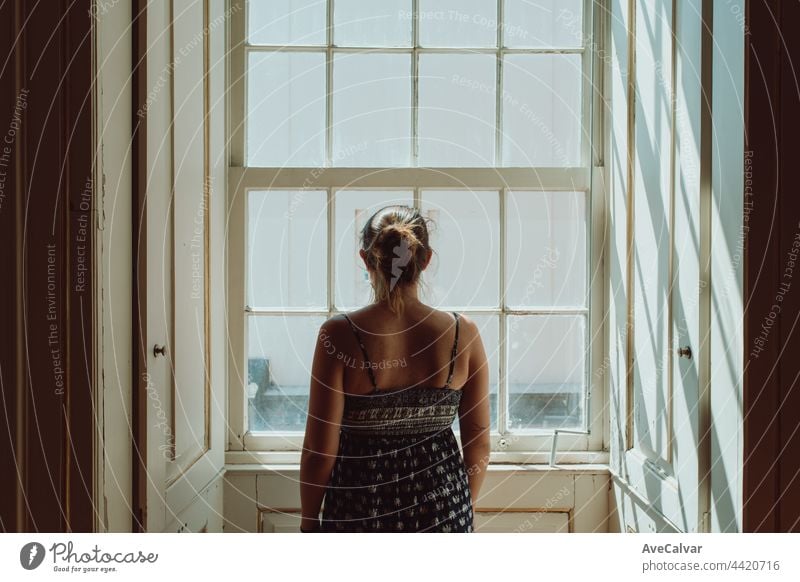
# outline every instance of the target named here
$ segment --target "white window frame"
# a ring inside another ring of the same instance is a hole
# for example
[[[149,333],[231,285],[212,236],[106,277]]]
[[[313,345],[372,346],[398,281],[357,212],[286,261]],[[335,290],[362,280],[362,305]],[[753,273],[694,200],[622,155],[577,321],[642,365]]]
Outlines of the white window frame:
[[[604,156],[605,141],[603,87],[608,60],[604,56],[606,11],[601,1],[584,0],[583,48],[560,51],[552,49],[488,49],[500,53],[526,52],[530,53],[583,52],[583,74],[594,82],[584,84],[582,111],[583,133],[592,137],[581,142],[582,168],[460,167],[405,167],[389,168],[307,167],[275,168],[245,167],[245,72],[248,47],[243,44],[247,29],[245,0],[228,0],[230,16],[227,71],[228,83],[228,218],[226,228],[226,279],[228,351],[228,462],[297,462],[302,444],[303,432],[249,433],[245,384],[247,371],[246,318],[252,315],[329,315],[340,312],[333,303],[332,287],[333,269],[329,269],[328,310],[260,310],[246,306],[246,214],[248,191],[271,189],[301,189],[326,190],[330,201],[336,189],[413,189],[415,204],[419,205],[421,190],[450,189],[497,190],[500,197],[500,280],[501,306],[490,309],[459,309],[466,314],[500,314],[499,345],[498,429],[491,434],[492,462],[539,463],[552,459],[552,450],[557,450],[559,462],[606,462],[608,434],[608,391],[604,383],[606,270],[604,264],[605,201]],[[517,310],[505,305],[505,199],[507,190],[586,192],[587,198],[587,282],[590,291],[588,309]],[[586,362],[585,427],[577,432],[538,428],[521,433],[504,431],[506,411],[505,370],[505,323],[508,315],[550,313],[565,314],[588,312],[589,347]],[[333,247],[333,210],[328,204],[328,253]],[[331,161],[331,115],[329,98],[327,118],[327,159]],[[497,75],[498,122],[503,101],[501,75]],[[328,88],[330,81],[332,50],[328,42]],[[498,124],[496,148],[502,147],[502,133]],[[401,51],[418,53],[426,49],[410,48]],[[498,27],[499,44],[502,48],[502,27]],[[499,1],[498,22],[501,18],[503,1]],[[496,159],[501,160],[501,151],[496,149]],[[329,36],[332,14],[328,12]],[[412,0],[415,14],[418,1]]]

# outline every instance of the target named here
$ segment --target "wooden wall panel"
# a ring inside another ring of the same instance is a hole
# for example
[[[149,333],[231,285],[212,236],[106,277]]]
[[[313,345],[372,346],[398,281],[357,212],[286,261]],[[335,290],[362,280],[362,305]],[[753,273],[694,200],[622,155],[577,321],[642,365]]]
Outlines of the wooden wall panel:
[[[487,530],[517,532],[555,531],[581,533],[598,533],[607,531],[608,527],[610,476],[605,467],[598,465],[570,468],[551,468],[528,466],[503,465],[490,468],[475,507],[475,525],[488,526]],[[229,533],[298,531],[300,504],[297,465],[282,465],[261,466],[246,464],[229,464],[224,477],[224,531]]]
[[[21,91],[27,91],[27,109],[23,120],[24,134],[25,182],[23,186],[23,294],[25,381],[21,384],[26,395],[27,422],[25,460],[26,508],[28,527],[36,531],[59,531],[65,526],[66,517],[61,497],[66,489],[64,465],[65,445],[62,411],[66,405],[63,369],[66,349],[66,297],[65,232],[63,220],[47,220],[47,216],[63,218],[65,188],[60,171],[65,151],[63,105],[53,86],[53,81],[61,77],[63,70],[59,64],[63,57],[63,30],[59,25],[59,10],[45,9],[41,4],[39,10],[24,6],[24,22],[37,22],[35,26],[25,26],[23,41],[25,60]]]
[[[208,451],[210,444],[209,425],[209,391],[210,387],[207,320],[208,316],[208,294],[206,289],[208,265],[208,198],[209,171],[207,160],[206,125],[209,121],[205,86],[207,71],[205,44],[205,3],[194,0],[173,0],[173,21],[171,27],[174,67],[172,88],[173,118],[171,124],[173,138],[172,245],[166,252],[172,252],[173,278],[172,284],[173,334],[172,350],[174,366],[173,409],[174,450],[177,462],[170,468],[170,481],[175,479]]]
[[[93,501],[94,473],[94,414],[93,369],[94,332],[93,261],[93,134],[91,1],[29,3],[4,1],[0,21],[3,28],[2,110],[0,121],[0,154],[5,154],[11,170],[5,176],[1,211],[3,252],[1,256],[3,274],[0,369],[5,417],[10,427],[2,433],[3,501],[0,525],[3,531],[92,531],[94,526]]]
[[[784,1],[781,7],[782,40],[784,52],[780,67],[780,86],[779,153],[781,162],[779,166],[779,216],[781,220],[779,251],[778,293],[782,293],[779,343],[781,352],[780,383],[778,395],[779,417],[778,489],[780,512],[778,530],[800,532],[800,363],[797,356],[800,352],[800,221],[800,200],[798,196],[797,162],[800,158],[800,88],[797,69],[800,62],[800,39],[796,33],[796,27],[800,20],[800,3]]]
[[[745,531],[766,532],[800,531],[800,397],[798,383],[800,365],[797,323],[800,312],[800,263],[791,264],[791,244],[800,233],[800,200],[797,195],[795,176],[798,154],[797,130],[800,116],[796,65],[800,56],[800,43],[793,31],[800,15],[797,2],[754,0],[747,3],[745,52],[745,208],[746,224],[744,276],[745,315],[744,440],[743,506]],[[786,278],[787,268],[793,269]]]
[[[17,445],[22,441],[17,431],[21,430],[17,410],[21,395],[18,384],[21,379],[18,356],[21,350],[18,335],[20,328],[18,323],[19,285],[18,235],[17,216],[19,209],[17,188],[18,184],[19,142],[12,144],[5,143],[5,135],[0,137],[0,265],[8,283],[0,286],[0,412],[6,421],[4,429],[0,434],[0,473],[7,476],[16,475],[21,459],[17,458]],[[19,51],[14,51],[16,20],[14,2],[2,2],[0,6],[0,54],[8,56],[0,70],[0,130],[4,134],[8,128],[7,124],[12,118],[16,100]],[[0,531],[6,532],[19,530],[17,503],[21,500],[16,479],[0,479]]]
[[[70,270],[68,277],[67,303],[70,320],[68,342],[70,347],[68,364],[72,372],[70,389],[66,395],[68,427],[67,443],[74,443],[67,452],[66,468],[68,488],[66,497],[72,531],[92,531],[94,526],[92,489],[94,468],[95,406],[93,375],[94,329],[93,276],[94,195],[95,189],[93,133],[93,72],[91,68],[93,44],[91,23],[85,5],[78,9],[69,10],[65,19],[66,55],[76,64],[68,69],[65,99],[66,159],[65,169],[69,214],[68,218]]]
[[[212,196],[212,185],[223,188],[226,168],[223,107],[212,109],[212,104],[224,103],[224,0],[172,0],[159,3],[137,0],[133,1],[133,48],[134,147],[133,298],[134,390],[135,422],[133,474],[137,531],[155,532],[175,529],[173,521],[191,507],[192,520],[202,521],[196,528],[184,524],[182,531],[222,528],[215,516],[222,513],[221,496],[209,496],[204,503],[197,501],[199,493],[224,470],[224,411],[215,407],[213,426],[211,402],[224,402],[224,368],[211,365],[211,319],[224,323],[224,278],[212,282],[209,276],[211,263],[222,272],[222,264],[211,258],[223,252],[224,235],[211,244],[211,224],[218,233],[224,231],[224,196]],[[214,352],[221,361],[226,355],[225,345]],[[166,347],[162,355],[155,355],[155,345]],[[207,519],[199,520],[199,508],[205,508]],[[211,296],[220,297],[212,311]],[[224,334],[216,334],[213,342],[224,338]]]

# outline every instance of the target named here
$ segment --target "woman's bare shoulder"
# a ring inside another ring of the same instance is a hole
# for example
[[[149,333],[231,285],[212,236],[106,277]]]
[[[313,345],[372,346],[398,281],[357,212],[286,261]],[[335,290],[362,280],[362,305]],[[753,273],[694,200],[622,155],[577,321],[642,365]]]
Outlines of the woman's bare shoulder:
[[[458,312],[459,321],[461,325],[472,328],[476,328],[476,324],[472,318],[465,314]]]
[[[474,340],[479,334],[478,326],[474,320],[468,316],[458,311],[448,311],[431,308],[431,315],[430,320],[432,325],[436,328],[439,333],[452,329],[454,325],[454,314],[458,314],[459,352],[464,351]]]
[[[321,324],[320,329],[320,334],[326,334],[334,338],[337,338],[342,336],[345,330],[349,325],[343,313],[338,313],[332,315]]]
[[[480,330],[478,324],[469,316],[459,312],[459,344],[463,346],[465,350],[472,348],[475,344],[476,341],[481,341]]]

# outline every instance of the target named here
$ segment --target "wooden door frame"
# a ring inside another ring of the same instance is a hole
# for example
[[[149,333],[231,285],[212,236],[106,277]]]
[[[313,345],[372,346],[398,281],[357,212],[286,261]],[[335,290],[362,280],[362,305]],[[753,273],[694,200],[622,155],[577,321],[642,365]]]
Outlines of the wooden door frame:
[[[132,129],[132,272],[132,400],[132,512],[132,532],[147,532],[147,385],[146,376],[148,361],[147,338],[147,125],[147,10],[148,0],[132,0],[132,105],[131,109]]]

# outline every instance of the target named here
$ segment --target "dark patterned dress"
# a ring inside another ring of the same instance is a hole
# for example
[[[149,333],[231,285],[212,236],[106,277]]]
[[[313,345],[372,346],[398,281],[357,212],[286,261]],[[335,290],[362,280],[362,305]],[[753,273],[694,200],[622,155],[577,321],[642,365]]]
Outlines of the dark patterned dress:
[[[338,454],[324,497],[321,528],[323,532],[473,532],[473,507],[465,464],[451,426],[459,408],[462,391],[450,388],[458,342],[458,314],[454,312],[456,328],[448,378],[444,387],[415,387],[379,392],[371,369],[367,367],[374,389],[369,395],[346,394]],[[356,328],[348,318],[367,362],[369,358]]]

